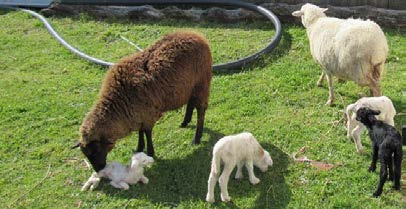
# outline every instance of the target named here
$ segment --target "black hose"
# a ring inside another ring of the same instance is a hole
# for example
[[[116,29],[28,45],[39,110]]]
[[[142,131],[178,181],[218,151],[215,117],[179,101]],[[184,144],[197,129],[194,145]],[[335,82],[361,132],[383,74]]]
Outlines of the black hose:
[[[63,4],[78,5],[123,5],[130,6],[150,4],[157,5],[186,4],[196,4],[229,6],[238,7],[261,13],[263,15],[267,17],[273,24],[275,26],[276,34],[268,45],[259,51],[253,54],[235,61],[214,65],[212,70],[223,70],[241,68],[254,60],[264,53],[268,53],[278,45],[282,35],[282,27],[280,22],[276,15],[275,15],[270,11],[260,6],[253,4],[240,1],[226,0],[137,0],[119,1],[99,0],[95,1],[89,0],[76,1],[72,0],[60,0],[59,2]],[[91,57],[78,50],[70,45],[59,36],[43,16],[33,11],[25,9],[21,9],[22,11],[27,12],[40,19],[51,34],[63,45],[71,51],[79,56],[97,64],[105,66],[110,66],[115,63],[106,62],[93,57]]]

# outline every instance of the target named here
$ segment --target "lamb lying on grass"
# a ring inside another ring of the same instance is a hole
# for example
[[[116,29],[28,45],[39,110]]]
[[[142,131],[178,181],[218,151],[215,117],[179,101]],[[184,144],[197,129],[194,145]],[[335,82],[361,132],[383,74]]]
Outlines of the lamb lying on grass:
[[[372,110],[368,108],[360,108],[357,112],[356,120],[362,122],[368,129],[369,135],[372,142],[373,154],[371,166],[369,167],[368,171],[373,172],[375,171],[379,151],[379,156],[381,165],[380,172],[380,179],[376,190],[373,194],[374,197],[380,196],[382,192],[383,186],[388,176],[388,169],[389,171],[389,180],[394,182],[393,189],[400,190],[401,163],[403,154],[402,147],[402,141],[400,133],[392,126],[382,121],[376,119],[375,116],[380,114],[380,111]]]
[[[380,114],[376,116],[377,119],[389,124],[390,125],[394,126],[394,118],[396,114],[396,111],[391,100],[385,96],[379,97],[364,97],[360,99],[356,102],[347,106],[345,112],[347,119],[347,137],[353,139],[358,153],[362,153],[363,148],[361,142],[360,136],[365,127],[362,123],[356,120],[356,113],[360,108],[365,107],[369,108],[373,110],[379,110]]]
[[[206,198],[206,202],[214,202],[214,190],[217,180],[219,181],[221,192],[221,198],[223,202],[227,202],[231,200],[227,188],[229,177],[233,169],[237,164],[237,171],[235,177],[237,179],[243,178],[242,168],[244,164],[248,171],[250,182],[254,185],[259,183],[261,181],[254,175],[253,165],[257,166],[261,171],[266,172],[269,166],[273,165],[273,162],[268,152],[264,150],[251,133],[246,132],[237,135],[227,136],[220,139],[215,145],[213,149],[213,155],[210,174],[208,182],[208,192]],[[220,165],[224,163],[224,168],[220,178]]]
[[[141,152],[142,153],[137,153],[132,156],[131,162],[130,166],[125,166],[117,162],[113,162],[109,164],[103,169],[97,173],[95,171],[81,189],[82,191],[91,190],[95,189],[98,185],[102,177],[108,177],[111,181],[110,183],[113,187],[126,190],[129,189],[129,185],[133,185],[140,181],[145,184],[149,182],[148,178],[143,175],[144,171],[144,167],[150,166],[154,162],[153,158],[148,156]]]
[[[384,68],[384,64],[388,53],[388,47],[386,38],[380,27],[374,22],[369,20],[351,19],[340,19],[332,17],[327,17],[324,12],[328,9],[318,7],[318,6],[307,3],[301,7],[301,10],[293,12],[292,15],[301,18],[303,24],[306,29],[310,44],[310,48],[312,56],[322,67],[323,71],[317,83],[320,87],[326,75],[329,86],[329,99],[326,104],[332,105],[334,101],[333,75],[342,80],[351,80],[361,86],[368,86],[372,96],[381,96],[380,78]]]

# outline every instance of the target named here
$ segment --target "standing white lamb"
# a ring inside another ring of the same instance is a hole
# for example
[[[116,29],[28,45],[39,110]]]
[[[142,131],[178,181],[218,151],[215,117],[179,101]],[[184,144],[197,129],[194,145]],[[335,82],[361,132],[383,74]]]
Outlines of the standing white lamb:
[[[293,12],[292,16],[301,17],[302,22],[307,31],[307,35],[309,39],[311,53],[314,59],[320,64],[324,71],[322,73],[317,83],[320,87],[326,75],[329,86],[329,98],[326,104],[332,105],[334,101],[333,75],[342,80],[351,80],[361,86],[369,86],[371,95],[374,96],[381,96],[380,78],[384,68],[384,64],[388,53],[388,47],[386,38],[380,27],[374,22],[370,20],[350,19],[340,19],[332,17],[327,17],[324,12],[328,9],[323,8],[307,3],[301,7],[301,10]]]
[[[379,110],[381,114],[376,115],[376,119],[384,122],[390,125],[394,126],[394,116],[396,115],[396,111],[391,100],[385,96],[379,97],[364,97],[360,99],[356,102],[347,106],[345,112],[347,119],[347,137],[353,139],[356,147],[357,152],[361,153],[363,149],[361,142],[360,136],[365,127],[362,123],[356,120],[356,112],[361,108],[368,108],[372,110]]]
[[[243,178],[242,168],[244,164],[248,171],[250,182],[254,185],[259,183],[261,181],[254,175],[253,165],[257,166],[261,171],[266,172],[269,166],[273,165],[273,162],[268,152],[264,150],[251,133],[246,132],[235,135],[227,136],[220,139],[215,145],[213,149],[213,156],[211,164],[211,170],[208,182],[208,192],[206,198],[206,202],[214,202],[214,188],[218,179],[221,191],[221,199],[223,202],[227,202],[231,200],[227,189],[229,177],[233,169],[237,164],[237,171],[235,177],[237,179]],[[220,178],[220,165],[224,163],[224,168]]]
[[[144,167],[150,166],[154,162],[153,158],[146,155],[145,153],[140,152],[133,155],[131,159],[131,163],[129,167],[117,162],[113,162],[109,164],[103,169],[97,173],[95,171],[81,189],[84,191],[88,189],[92,190],[96,188],[100,181],[101,177],[106,177],[111,180],[110,184],[114,187],[120,189],[128,190],[130,185],[135,184],[140,181],[145,184],[149,182],[148,178],[144,176]]]

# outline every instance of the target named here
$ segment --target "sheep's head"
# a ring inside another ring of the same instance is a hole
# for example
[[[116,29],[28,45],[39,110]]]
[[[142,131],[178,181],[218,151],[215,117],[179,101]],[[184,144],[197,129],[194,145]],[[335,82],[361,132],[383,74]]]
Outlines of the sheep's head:
[[[356,115],[356,120],[362,122],[363,124],[368,126],[369,125],[374,121],[376,120],[375,115],[379,115],[381,112],[378,110],[374,110],[364,107],[359,109],[358,110]]]
[[[258,159],[256,160],[254,160],[254,165],[259,168],[262,172],[266,172],[268,168],[268,167],[273,165],[273,161],[269,153],[270,152],[264,151],[266,150],[261,149],[259,153]]]
[[[302,24],[303,24],[305,28],[309,27],[311,24],[319,18],[322,17],[326,17],[325,13],[323,13],[329,9],[325,8],[321,8],[315,5],[307,3],[308,4],[303,5],[300,10],[296,11],[295,11],[291,14],[296,17],[301,17]]]
[[[114,143],[108,142],[110,141],[104,140],[92,141],[88,143],[83,143],[83,140],[73,147],[72,148],[80,147],[81,150],[83,154],[87,157],[95,171],[98,172],[103,169],[106,165],[106,161],[108,152],[112,150],[114,147]]]

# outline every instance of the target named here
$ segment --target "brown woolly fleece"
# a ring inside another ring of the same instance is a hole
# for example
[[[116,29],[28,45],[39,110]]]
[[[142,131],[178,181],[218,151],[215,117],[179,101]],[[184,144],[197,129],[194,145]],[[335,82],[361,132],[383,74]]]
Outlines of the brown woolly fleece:
[[[199,34],[192,32],[176,32],[166,36],[144,51],[122,59],[107,72],[100,91],[98,100],[85,118],[80,128],[81,138],[80,143],[83,148],[91,142],[98,141],[113,144],[119,139],[124,137],[137,130],[152,130],[155,122],[167,111],[179,108],[185,104],[193,97],[196,102],[195,107],[207,108],[208,104],[210,83],[212,76],[212,58],[207,40]]]

